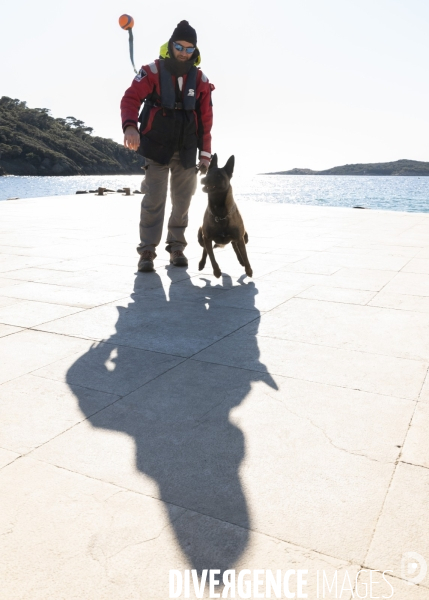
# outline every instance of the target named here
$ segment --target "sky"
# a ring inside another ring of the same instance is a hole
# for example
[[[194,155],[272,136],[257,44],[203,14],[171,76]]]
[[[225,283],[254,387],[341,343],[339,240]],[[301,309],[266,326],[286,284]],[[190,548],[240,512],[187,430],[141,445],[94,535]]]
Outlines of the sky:
[[[296,167],[322,169],[344,164],[391,161],[405,158],[429,162],[429,46],[428,42],[429,2],[424,0],[219,0],[208,2],[112,0],[3,0],[0,11],[0,94],[26,101],[29,107],[50,108],[54,117],[74,116],[94,128],[94,133],[123,143],[119,106],[121,98],[134,76],[128,53],[128,34],[118,26],[118,17],[124,13],[134,16],[134,54],[137,68],[158,58],[160,46],[168,40],[177,23],[185,18],[196,29],[202,58],[201,68],[216,88],[213,93],[214,115],[212,151],[218,153],[220,164],[235,154],[237,172],[246,173],[285,170]]]

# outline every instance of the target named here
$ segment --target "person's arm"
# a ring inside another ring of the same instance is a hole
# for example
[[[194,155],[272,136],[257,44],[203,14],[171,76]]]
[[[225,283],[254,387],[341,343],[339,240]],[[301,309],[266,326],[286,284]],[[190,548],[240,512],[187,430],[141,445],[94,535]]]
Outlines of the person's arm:
[[[211,157],[211,131],[213,120],[213,113],[212,108],[211,93],[214,87],[207,79],[206,82],[202,81],[201,93],[198,99],[197,113],[198,119],[198,147],[200,151],[199,161],[199,169],[201,173],[206,172],[210,163]]]
[[[140,135],[138,131],[138,116],[141,105],[144,100],[153,90],[155,84],[151,76],[152,74],[148,66],[141,68],[138,74],[133,81],[131,85],[126,91],[121,101],[121,108],[122,126],[124,134],[124,146],[133,150],[138,150],[140,143]]]

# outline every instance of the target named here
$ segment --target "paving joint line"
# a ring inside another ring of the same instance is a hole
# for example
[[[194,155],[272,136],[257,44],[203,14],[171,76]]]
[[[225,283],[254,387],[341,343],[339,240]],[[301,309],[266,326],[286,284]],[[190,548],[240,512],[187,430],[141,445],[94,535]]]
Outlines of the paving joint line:
[[[179,365],[172,365],[170,368],[154,377],[141,386],[126,394],[122,395],[114,394],[110,394],[111,395],[119,396],[112,402],[89,415],[65,429],[40,445],[33,448],[28,453],[22,453],[21,457],[31,456],[32,453],[66,433],[73,429],[80,424],[88,420],[108,408],[111,408],[115,404],[143,387],[149,383],[157,379],[171,370],[177,367]],[[87,388],[78,384],[71,384],[75,386],[92,391],[95,391],[90,388]],[[66,382],[71,392],[75,395],[71,387],[71,385]],[[109,392],[101,392],[107,394]],[[57,381],[56,379],[51,381]]]
[[[268,376],[274,376],[297,381],[303,381],[314,384],[341,389],[361,392],[366,394],[370,394],[389,398],[393,398],[410,402],[418,402],[415,398],[396,396],[379,392],[375,392],[358,388],[354,388],[331,383],[307,379],[304,379],[290,375],[286,375],[270,371],[256,370],[240,366],[217,362],[210,361],[206,359],[202,360],[194,355],[188,359],[208,364],[212,364],[229,368],[247,371]]]
[[[309,551],[322,557],[325,557],[346,563],[351,566],[360,566],[351,560],[337,556],[328,554],[316,549],[299,545],[295,542],[280,538],[259,530],[234,523],[188,507],[169,501],[163,499],[134,489],[126,487],[122,484],[116,483],[73,470],[62,465],[55,464],[43,459],[30,457],[33,460],[68,472],[89,479],[116,487],[123,491],[129,492],[135,494],[148,498],[166,505],[170,505],[195,514],[247,531],[293,546],[298,551],[304,553]],[[21,456],[18,458],[25,458],[25,456]]]
[[[404,360],[422,363],[429,364],[429,356],[427,359],[421,358],[412,358],[381,353],[377,352],[370,352],[366,350],[351,348],[345,348],[338,346],[334,346],[327,344],[318,344],[311,342],[298,340],[290,338],[279,337],[271,335],[265,335],[258,332],[255,336],[260,337],[282,340],[287,342],[291,342],[299,344],[308,345],[324,348],[329,348],[344,351],[366,354],[373,356],[380,356],[389,358],[393,359]],[[252,334],[244,334],[249,336]]]
[[[376,534],[377,527],[382,517],[383,513],[387,500],[397,469],[399,463],[404,461],[401,460],[403,449],[407,439],[411,426],[418,404],[421,393],[424,385],[425,379],[424,379],[421,385],[419,393],[411,416],[401,446],[395,465],[392,471],[392,475],[390,479],[380,511],[374,527],[368,548],[365,558],[365,562],[368,558],[369,553]]]

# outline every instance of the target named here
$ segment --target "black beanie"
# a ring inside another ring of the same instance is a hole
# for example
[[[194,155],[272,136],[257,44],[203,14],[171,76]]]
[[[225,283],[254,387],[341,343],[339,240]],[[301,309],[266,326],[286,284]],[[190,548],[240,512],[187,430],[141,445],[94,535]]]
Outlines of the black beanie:
[[[172,41],[185,41],[194,45],[195,47],[197,44],[197,35],[195,29],[191,27],[187,21],[183,20],[178,24],[173,33],[170,39]]]

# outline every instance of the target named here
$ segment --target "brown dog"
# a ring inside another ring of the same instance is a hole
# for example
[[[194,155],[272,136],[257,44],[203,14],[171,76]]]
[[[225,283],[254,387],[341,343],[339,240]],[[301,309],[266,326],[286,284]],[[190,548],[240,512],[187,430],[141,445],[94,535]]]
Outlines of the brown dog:
[[[230,182],[233,172],[235,159],[232,155],[222,169],[218,167],[217,155],[214,153],[207,175],[200,181],[204,184],[203,191],[208,193],[208,206],[204,214],[203,223],[198,232],[198,238],[200,245],[204,248],[202,258],[199,264],[199,270],[203,270],[208,255],[210,259],[215,277],[220,278],[221,271],[214,256],[212,242],[216,242],[214,247],[223,247],[230,242],[241,265],[245,267],[246,274],[251,277],[253,272],[248,260],[245,244],[248,242],[248,236],[240,213],[235,203]]]

